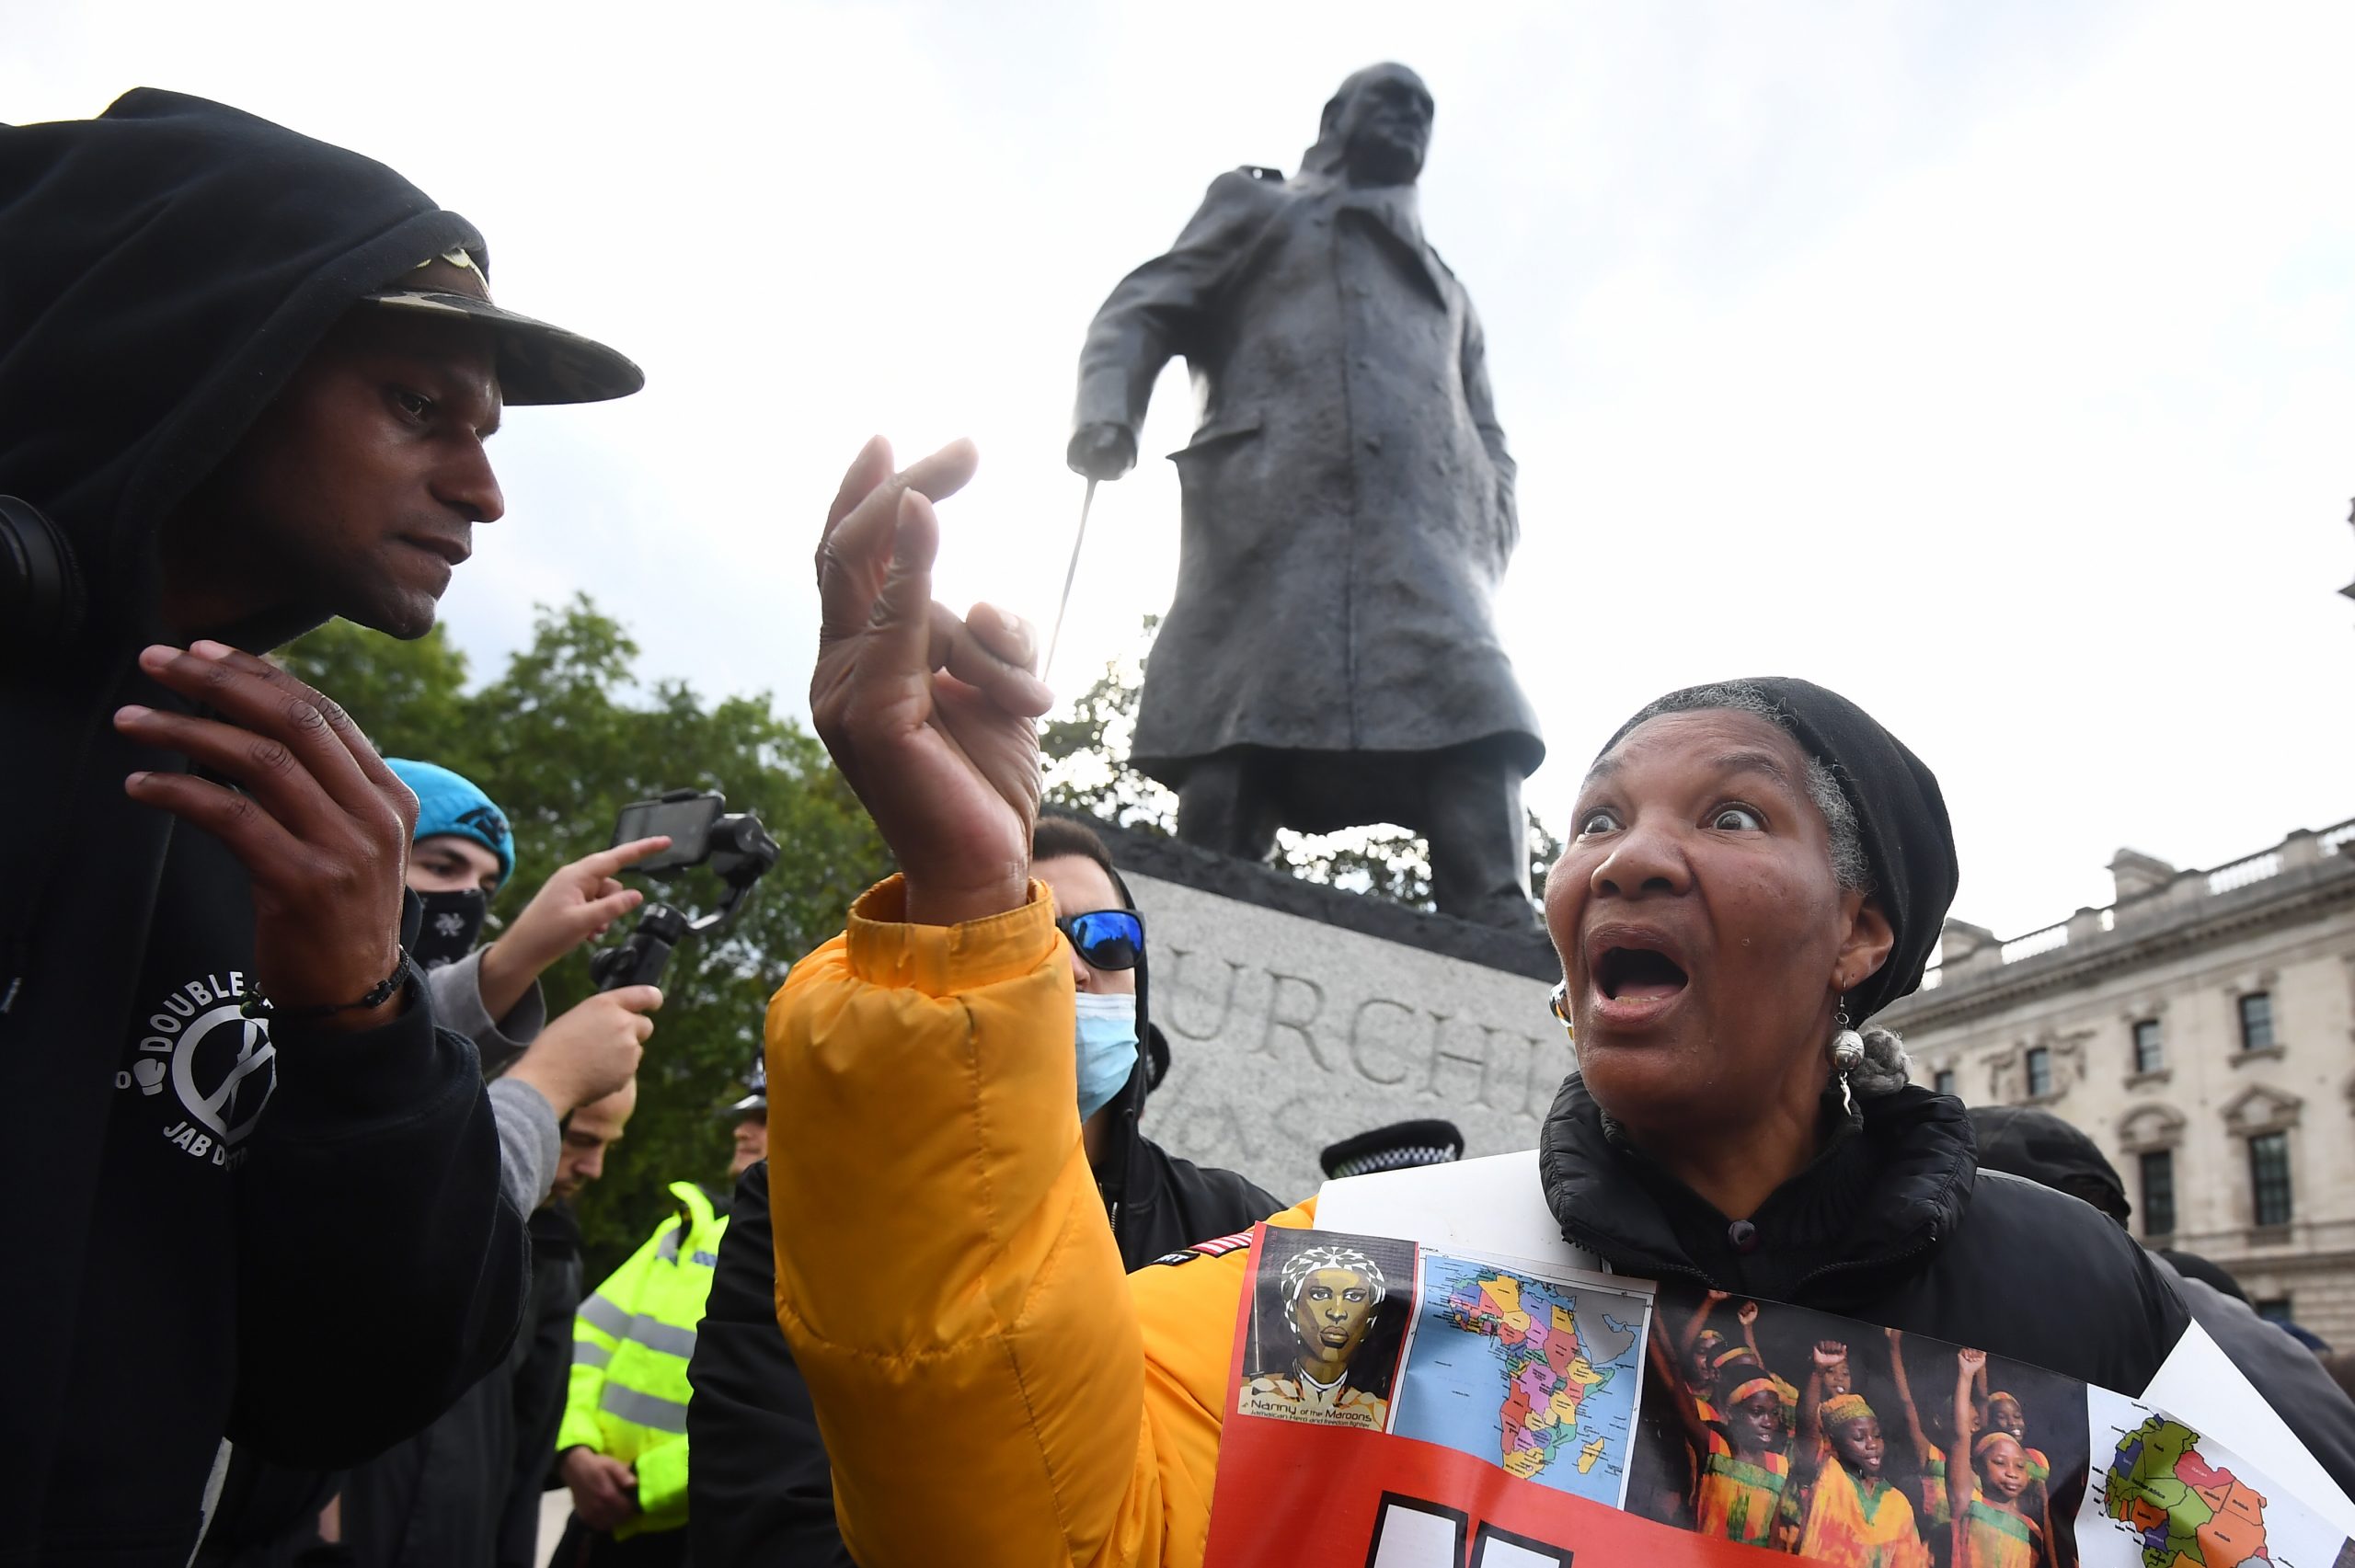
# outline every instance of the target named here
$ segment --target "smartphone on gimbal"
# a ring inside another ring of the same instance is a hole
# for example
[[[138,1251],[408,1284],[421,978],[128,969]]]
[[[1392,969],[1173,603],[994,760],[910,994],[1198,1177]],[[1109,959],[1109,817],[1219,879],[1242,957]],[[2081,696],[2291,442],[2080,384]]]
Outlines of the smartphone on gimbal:
[[[710,833],[725,810],[725,795],[716,791],[675,790],[652,799],[626,804],[619,814],[613,841],[616,845],[663,834],[673,841],[668,848],[630,866],[633,872],[649,875],[677,872],[701,864],[710,855]]]

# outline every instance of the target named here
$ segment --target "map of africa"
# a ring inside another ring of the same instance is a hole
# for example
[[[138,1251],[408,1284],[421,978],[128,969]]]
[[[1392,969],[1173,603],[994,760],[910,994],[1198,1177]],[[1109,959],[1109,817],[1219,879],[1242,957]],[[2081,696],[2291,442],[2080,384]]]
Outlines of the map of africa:
[[[2121,1437],[2103,1481],[2103,1513],[2138,1539],[2143,1568],[2235,1568],[2269,1562],[2265,1496],[2237,1479],[2230,1469],[2211,1465],[2200,1452],[2200,1436],[2184,1424],[2163,1415],[2152,1415]]]
[[[1486,1458],[1516,1476],[1617,1507],[1623,1502],[1626,1448],[1640,1377],[1637,1344],[1647,1308],[1642,1299],[1603,1287],[1572,1286],[1492,1265],[1432,1253],[1425,1257],[1421,1301],[1401,1377],[1393,1432]]]

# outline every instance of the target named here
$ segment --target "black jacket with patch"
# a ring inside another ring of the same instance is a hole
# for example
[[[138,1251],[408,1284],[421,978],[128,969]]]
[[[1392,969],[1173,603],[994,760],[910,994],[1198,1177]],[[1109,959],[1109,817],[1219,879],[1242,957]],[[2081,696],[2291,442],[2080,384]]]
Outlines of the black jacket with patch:
[[[775,1319],[775,1259],[765,1161],[742,1176],[690,1368],[690,1554],[697,1568],[851,1568],[835,1522],[829,1466],[808,1391]],[[1102,1184],[1123,1263],[1131,1271],[1191,1244],[1244,1230],[1287,1207],[1233,1172],[1201,1167],[1169,1154],[1141,1134],[1135,1122],[1155,1073],[1149,1058],[1133,1074],[1114,1136],[1126,1151],[1105,1162],[1121,1179]]]
[[[317,1470],[362,1459],[429,1421],[498,1359],[512,1333],[525,1276],[523,1218],[499,1196],[497,1137],[472,1047],[436,1027],[418,982],[400,1017],[363,1036],[242,1017],[253,962],[249,883],[218,842],[124,796],[123,775],[187,762],[126,744],[107,721],[121,703],[175,704],[132,662],[155,632],[158,526],[222,459],[354,299],[477,234],[381,165],[205,100],[141,90],[94,120],[0,128],[0,489],[40,507],[72,543],[90,596],[87,624],[70,644],[0,658],[0,1098],[18,1120],[0,1147],[0,1217],[16,1256],[39,1263],[0,1292],[0,1340],[17,1352],[0,1421],[13,1501],[0,1515],[0,1562],[185,1563],[224,1436],[265,1456]],[[231,633],[257,649],[304,627]]]
[[[1540,1168],[1547,1201],[1568,1241],[1599,1253],[1614,1270],[1796,1304],[1979,1349],[2129,1394],[2140,1394],[2190,1322],[2176,1293],[2139,1246],[2090,1206],[2020,1178],[1979,1169],[1973,1130],[1959,1101],[1915,1086],[1861,1104],[1861,1114],[1835,1121],[1835,1137],[1808,1169],[1776,1190],[1745,1225],[1737,1226],[1627,1143],[1575,1075],[1565,1082],[1540,1136]]]

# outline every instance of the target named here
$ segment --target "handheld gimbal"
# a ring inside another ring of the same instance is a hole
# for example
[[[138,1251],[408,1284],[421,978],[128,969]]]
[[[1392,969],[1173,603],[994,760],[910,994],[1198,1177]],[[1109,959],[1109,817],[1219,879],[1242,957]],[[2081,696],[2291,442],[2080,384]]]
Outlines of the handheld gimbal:
[[[724,814],[726,797],[719,792],[682,789],[624,807],[613,841],[617,844],[658,834],[671,835],[672,845],[632,869],[663,880],[707,862],[726,888],[716,909],[694,918],[664,901],[645,904],[629,935],[620,944],[599,951],[592,959],[592,974],[600,991],[643,984],[659,984],[675,947],[689,935],[708,935],[724,930],[737,915],[759,878],[774,866],[781,852],[753,813]]]

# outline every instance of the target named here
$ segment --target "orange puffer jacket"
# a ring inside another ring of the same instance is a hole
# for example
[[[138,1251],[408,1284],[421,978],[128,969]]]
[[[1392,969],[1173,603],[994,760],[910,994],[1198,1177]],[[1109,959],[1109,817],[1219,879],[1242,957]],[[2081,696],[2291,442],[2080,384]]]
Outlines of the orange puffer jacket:
[[[1125,1274],[1082,1149],[1076,1107],[1072,978],[1045,887],[1034,882],[1025,908],[952,928],[901,924],[902,891],[895,877],[857,901],[845,933],[804,960],[773,1001],[766,1024],[778,1319],[812,1395],[829,1457],[845,1545],[866,1568],[936,1562],[945,1548],[966,1564],[1194,1564],[1202,1559],[1246,1250]],[[1308,1226],[1307,1205],[1270,1223]]]

